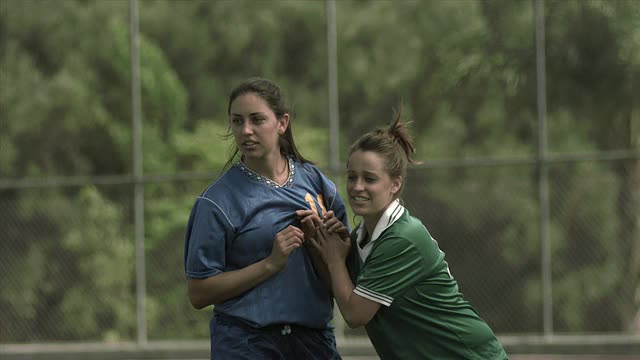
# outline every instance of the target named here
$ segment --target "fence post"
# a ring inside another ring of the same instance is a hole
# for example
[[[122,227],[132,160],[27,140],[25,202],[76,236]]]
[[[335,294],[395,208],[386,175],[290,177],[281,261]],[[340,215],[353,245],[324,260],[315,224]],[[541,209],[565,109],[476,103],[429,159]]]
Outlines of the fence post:
[[[328,64],[328,102],[329,124],[329,172],[337,187],[340,185],[336,178],[339,167],[339,139],[339,118],[338,95],[338,86],[337,81],[338,77],[337,66],[337,45],[335,0],[326,0],[327,42]],[[334,321],[335,331],[340,338],[344,337],[344,323],[341,321]],[[339,312],[336,307],[334,313],[334,319],[336,319]]]
[[[537,159],[539,208],[541,251],[541,268],[543,296],[543,326],[545,338],[553,335],[552,292],[551,255],[551,249],[549,233],[549,200],[547,152],[546,125],[546,69],[545,44],[544,0],[535,0],[535,26],[536,56],[538,135]]]
[[[129,0],[130,12],[131,69],[132,99],[132,143],[134,188],[134,210],[135,246],[136,292],[137,338],[138,344],[146,344],[147,338],[145,311],[146,284],[145,269],[144,236],[144,192],[142,158],[142,136],[140,86],[139,73],[139,49],[138,26],[138,5],[137,0]]]

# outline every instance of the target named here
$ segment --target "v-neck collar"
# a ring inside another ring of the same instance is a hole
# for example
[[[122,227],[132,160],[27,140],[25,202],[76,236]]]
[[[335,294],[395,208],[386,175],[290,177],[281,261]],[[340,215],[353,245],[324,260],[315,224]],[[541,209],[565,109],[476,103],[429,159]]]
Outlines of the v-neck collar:
[[[288,164],[289,170],[287,179],[285,183],[281,185],[271,179],[268,178],[255,172],[246,166],[242,161],[243,160],[238,160],[235,165],[239,167],[242,172],[252,180],[257,181],[266,185],[273,188],[286,188],[291,187],[294,178],[295,172],[295,167],[294,160],[289,156],[286,157]]]
[[[363,241],[367,234],[364,219],[360,224],[356,233],[356,245],[359,254],[362,261],[366,260],[371,251],[374,241],[378,239],[382,233],[394,223],[403,215],[405,208],[400,203],[398,199],[396,199],[387,207],[378,221],[371,236],[371,239],[364,247],[360,248],[361,241]]]

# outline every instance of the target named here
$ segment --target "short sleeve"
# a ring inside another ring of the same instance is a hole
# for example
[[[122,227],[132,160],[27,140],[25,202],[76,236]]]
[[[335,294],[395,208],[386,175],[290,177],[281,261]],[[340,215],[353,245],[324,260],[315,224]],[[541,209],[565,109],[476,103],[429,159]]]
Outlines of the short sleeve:
[[[375,247],[365,262],[359,274],[354,292],[361,296],[386,306],[391,306],[394,299],[400,296],[409,288],[419,281],[425,273],[425,260],[419,250],[413,243],[402,237],[391,237],[384,239],[378,239],[377,241],[383,240],[379,245]]]
[[[214,202],[209,199],[201,197],[197,199],[192,209],[187,226],[185,237],[184,263],[186,276],[189,278],[202,279],[212,276],[224,271],[225,267],[225,263],[226,243],[232,230],[232,226],[220,208]]]

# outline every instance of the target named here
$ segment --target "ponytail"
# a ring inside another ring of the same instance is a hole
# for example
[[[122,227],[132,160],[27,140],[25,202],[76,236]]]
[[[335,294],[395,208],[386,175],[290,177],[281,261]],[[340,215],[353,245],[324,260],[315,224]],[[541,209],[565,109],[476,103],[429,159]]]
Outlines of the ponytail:
[[[416,152],[416,148],[413,140],[410,135],[408,131],[408,126],[412,123],[411,121],[403,123],[401,121],[401,114],[402,108],[400,108],[395,114],[392,122],[387,131],[387,134],[393,139],[393,143],[399,146],[403,151],[409,164],[419,164],[422,162],[415,161],[412,157]]]

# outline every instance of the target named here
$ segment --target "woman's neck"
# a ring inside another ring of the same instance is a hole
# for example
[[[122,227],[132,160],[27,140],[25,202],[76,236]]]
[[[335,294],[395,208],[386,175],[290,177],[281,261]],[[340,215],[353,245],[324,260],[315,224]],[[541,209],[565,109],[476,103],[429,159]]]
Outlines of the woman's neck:
[[[254,159],[254,162],[249,159],[243,159],[243,163],[251,170],[265,177],[274,181],[280,185],[283,185],[287,181],[289,174],[289,167],[288,158],[279,153],[277,155],[272,157],[272,159]]]
[[[372,236],[374,230],[380,218],[382,213],[376,215],[374,215],[364,218],[363,218],[366,231],[367,231],[367,235],[368,237]]]
[[[372,236],[376,226],[379,221],[387,209],[395,200],[393,200],[383,209],[377,213],[366,216],[367,217],[363,216],[363,218],[366,231],[367,229],[368,236]]]

